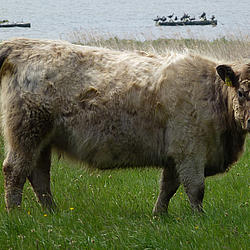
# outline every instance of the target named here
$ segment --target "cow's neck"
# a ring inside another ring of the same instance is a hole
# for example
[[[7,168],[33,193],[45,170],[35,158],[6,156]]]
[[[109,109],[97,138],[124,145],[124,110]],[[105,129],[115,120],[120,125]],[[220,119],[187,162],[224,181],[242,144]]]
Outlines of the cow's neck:
[[[227,130],[223,133],[222,137],[223,136],[225,140],[225,152],[224,150],[225,158],[224,156],[225,162],[225,167],[228,167],[237,161],[243,151],[244,147],[244,145],[247,133],[246,131],[242,130],[241,125],[235,120],[233,106],[233,100],[232,91],[228,90],[228,99],[227,97],[228,104],[228,113]]]

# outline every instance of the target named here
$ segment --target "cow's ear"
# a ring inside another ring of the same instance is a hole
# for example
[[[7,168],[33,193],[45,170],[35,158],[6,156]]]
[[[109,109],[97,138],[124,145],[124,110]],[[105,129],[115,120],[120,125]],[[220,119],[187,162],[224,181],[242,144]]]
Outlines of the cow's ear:
[[[231,67],[227,65],[218,65],[216,69],[219,75],[224,82],[227,86],[232,87],[238,88],[238,82],[237,77],[235,73]]]

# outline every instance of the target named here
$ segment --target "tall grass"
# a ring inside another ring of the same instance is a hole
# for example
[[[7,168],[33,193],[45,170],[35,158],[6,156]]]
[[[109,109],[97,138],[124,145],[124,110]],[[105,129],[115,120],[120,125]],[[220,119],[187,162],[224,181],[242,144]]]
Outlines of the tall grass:
[[[6,214],[4,198],[3,176],[0,174],[0,249],[141,249],[250,249],[250,211],[249,207],[250,181],[249,165],[250,157],[250,141],[248,138],[245,154],[241,159],[226,175],[207,178],[204,205],[205,213],[201,215],[192,212],[182,185],[171,201],[168,215],[157,217],[152,217],[152,210],[158,194],[158,182],[160,175],[160,170],[148,168],[144,169],[120,170],[100,172],[96,171],[92,172],[87,170],[82,166],[74,164],[63,159],[53,158],[51,177],[52,189],[59,211],[55,213],[48,213],[40,208],[28,183],[24,187],[22,210]],[[81,34],[83,40],[72,37],[73,42],[122,50],[141,50],[163,53],[170,48],[180,52],[186,48],[228,60],[241,61],[250,56],[248,36],[243,40],[222,38],[212,41],[190,39],[170,40],[164,39],[139,41],[131,39],[123,40],[113,37],[96,36],[92,34]],[[3,142],[0,141],[0,162],[3,162]]]
[[[239,30],[237,33],[228,33],[228,35],[210,41],[203,37],[200,39],[194,38],[194,36],[190,30],[189,39],[183,39],[180,34],[176,34],[174,39],[159,38],[155,39],[153,35],[138,34],[130,35],[125,39],[120,38],[112,35],[93,32],[87,32],[83,30],[77,30],[68,34],[68,40],[74,43],[79,44],[111,48],[117,50],[125,50],[129,51],[140,50],[156,53],[163,54],[167,51],[170,50],[178,52],[182,52],[188,49],[204,55],[222,60],[237,62],[241,62],[246,59],[250,59],[250,35],[246,34],[242,34]],[[145,37],[145,39],[141,39],[141,35]]]

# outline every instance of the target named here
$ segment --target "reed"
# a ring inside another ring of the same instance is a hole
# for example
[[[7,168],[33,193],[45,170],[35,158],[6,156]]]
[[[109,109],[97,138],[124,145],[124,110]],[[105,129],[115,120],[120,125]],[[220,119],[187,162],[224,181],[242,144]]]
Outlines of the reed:
[[[204,36],[201,35],[201,39],[196,39],[190,30],[189,35],[190,38],[182,38],[180,34],[175,34],[173,38],[169,39],[163,38],[156,38],[151,34],[144,34],[140,33],[136,34],[128,34],[124,38],[120,38],[111,34],[104,34],[96,32],[92,32],[81,30],[77,30],[68,34],[67,40],[77,44],[111,48],[117,50],[125,50],[129,51],[142,50],[144,51],[162,54],[169,50],[175,51],[180,53],[188,49],[201,54],[221,60],[226,60],[236,62],[241,62],[250,59],[250,35],[243,34],[239,31],[235,33],[228,33],[227,37],[223,36],[212,40],[206,40]]]

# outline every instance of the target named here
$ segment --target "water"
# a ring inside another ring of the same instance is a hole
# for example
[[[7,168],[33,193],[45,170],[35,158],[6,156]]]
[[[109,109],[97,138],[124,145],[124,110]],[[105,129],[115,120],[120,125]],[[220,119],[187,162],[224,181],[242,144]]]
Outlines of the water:
[[[1,12],[0,19],[7,19],[11,21],[22,21],[31,23],[31,28],[0,28],[0,40],[7,40],[13,37],[44,38],[53,39],[68,39],[70,34],[76,30],[83,30],[86,32],[90,32],[113,35],[122,38],[134,37],[139,39],[148,38],[199,38],[214,39],[229,35],[234,35],[241,38],[249,34],[250,20],[248,14],[250,7],[250,0],[196,0],[192,1],[188,0],[171,0],[167,1],[151,0],[82,0],[0,0]],[[218,21],[217,27],[207,26],[164,27],[157,27],[152,19],[158,16],[169,15],[173,13],[179,17],[186,13],[197,18],[204,10],[207,14],[207,19],[214,15]]]

